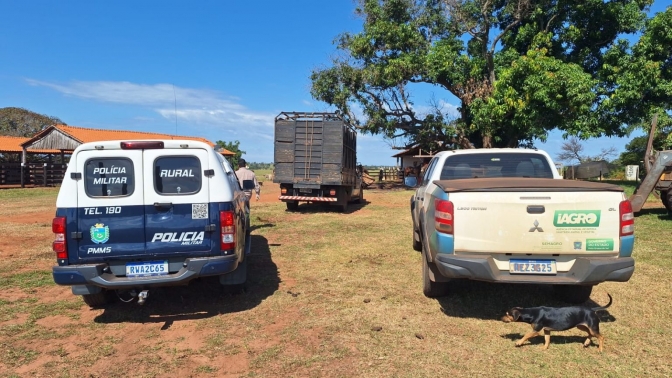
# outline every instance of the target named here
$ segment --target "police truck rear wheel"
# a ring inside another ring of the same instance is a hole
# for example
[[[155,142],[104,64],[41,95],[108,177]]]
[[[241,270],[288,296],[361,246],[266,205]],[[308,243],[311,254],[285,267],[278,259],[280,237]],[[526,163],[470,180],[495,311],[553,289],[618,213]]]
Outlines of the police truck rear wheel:
[[[85,303],[92,308],[99,308],[103,307],[110,302],[110,296],[108,290],[103,290],[99,293],[93,294],[89,294],[81,295]]]
[[[298,201],[288,201],[290,202],[286,202],[286,204],[287,210],[291,211],[295,211],[298,209],[298,205],[299,205]]]

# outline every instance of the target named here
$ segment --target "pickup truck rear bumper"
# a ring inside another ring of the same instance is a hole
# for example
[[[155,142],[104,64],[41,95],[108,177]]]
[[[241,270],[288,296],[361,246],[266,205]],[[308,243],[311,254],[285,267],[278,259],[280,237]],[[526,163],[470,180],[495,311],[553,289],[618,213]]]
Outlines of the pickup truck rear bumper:
[[[74,294],[80,295],[98,293],[101,289],[121,289],[144,288],[163,286],[170,286],[186,284],[193,279],[200,277],[226,274],[235,270],[238,265],[238,258],[235,254],[230,256],[224,256],[193,258],[187,258],[179,271],[165,275],[147,277],[129,278],[122,276],[117,276],[107,270],[108,264],[104,263],[61,266],[54,266],[52,272],[55,284],[72,286]]]
[[[468,279],[491,282],[522,283],[577,285],[597,284],[607,281],[627,282],[634,272],[634,259],[630,257],[608,258],[577,258],[571,269],[566,272],[561,272],[551,275],[541,275],[513,274],[498,269],[492,257],[469,257],[439,254],[435,259],[436,266],[443,277],[455,279]]]

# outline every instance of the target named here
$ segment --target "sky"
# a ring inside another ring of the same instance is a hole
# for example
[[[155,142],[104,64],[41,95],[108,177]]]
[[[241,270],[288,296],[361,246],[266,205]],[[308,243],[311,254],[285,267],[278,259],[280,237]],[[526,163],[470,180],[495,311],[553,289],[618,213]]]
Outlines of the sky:
[[[265,0],[249,1],[237,0],[203,1],[147,0],[140,1],[0,0],[0,107],[20,107],[38,113],[57,117],[70,126],[152,132],[203,137],[213,141],[239,141],[247,162],[273,162],[273,119],[282,111],[322,112],[335,110],[310,96],[310,75],[312,70],[327,67],[337,51],[333,42],[340,33],[361,31],[362,21],[354,14],[355,0]],[[398,162],[391,156],[399,152],[380,136],[358,133],[358,162],[365,165],[392,166]],[[601,138],[585,141],[584,152],[595,156],[603,148],[615,147],[620,154],[631,138]],[[451,109],[459,105],[456,98],[439,88],[429,88],[424,95],[434,96]],[[547,142],[536,145],[556,158],[563,141],[558,133],[552,133]],[[662,10],[666,1],[657,1],[651,11]],[[417,99],[417,107],[430,105]]]

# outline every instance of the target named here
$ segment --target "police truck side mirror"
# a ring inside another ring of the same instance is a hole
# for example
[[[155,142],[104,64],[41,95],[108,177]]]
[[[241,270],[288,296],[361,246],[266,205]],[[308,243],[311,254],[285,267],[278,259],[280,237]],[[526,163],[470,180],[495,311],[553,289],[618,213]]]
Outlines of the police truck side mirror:
[[[254,181],[252,180],[243,180],[243,190],[254,190],[255,188]]]

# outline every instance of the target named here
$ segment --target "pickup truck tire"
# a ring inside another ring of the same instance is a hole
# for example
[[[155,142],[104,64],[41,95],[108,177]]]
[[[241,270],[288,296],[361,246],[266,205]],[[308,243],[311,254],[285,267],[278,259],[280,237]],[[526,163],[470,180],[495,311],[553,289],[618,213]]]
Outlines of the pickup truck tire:
[[[585,302],[589,299],[593,289],[593,285],[554,285],[554,290],[557,296],[562,300],[569,303],[574,304],[580,304]]]
[[[423,293],[426,297],[431,298],[435,298],[444,296],[448,294],[449,287],[447,282],[438,282],[432,281],[430,275],[430,269],[434,276],[440,274],[435,264],[428,261],[425,248],[423,242],[422,265],[423,287]]]
[[[422,251],[422,244],[419,237],[419,230],[415,228],[415,225],[413,228],[412,241],[412,246],[415,251]]]
[[[104,307],[106,305],[111,302],[111,298],[110,294],[111,293],[104,289],[100,292],[95,294],[88,294],[82,295],[83,301],[90,307],[95,309]]]
[[[286,202],[287,211],[294,211],[298,210],[299,202],[297,201],[290,201]]]

